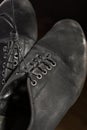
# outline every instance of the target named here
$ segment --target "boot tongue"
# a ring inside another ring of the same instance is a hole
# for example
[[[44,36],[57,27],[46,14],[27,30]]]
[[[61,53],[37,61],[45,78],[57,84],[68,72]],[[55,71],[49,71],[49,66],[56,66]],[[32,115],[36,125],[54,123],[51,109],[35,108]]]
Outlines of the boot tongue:
[[[14,14],[15,22],[18,32],[18,34],[24,36],[28,37],[28,38],[33,40],[33,44],[36,40],[37,38],[37,25],[35,13],[31,4],[28,0],[13,0],[14,8]],[[7,13],[5,14],[9,15],[9,18],[10,16],[13,21],[14,21],[13,19],[13,15],[12,11],[13,9],[11,4],[11,0],[4,0],[0,5],[0,14]]]

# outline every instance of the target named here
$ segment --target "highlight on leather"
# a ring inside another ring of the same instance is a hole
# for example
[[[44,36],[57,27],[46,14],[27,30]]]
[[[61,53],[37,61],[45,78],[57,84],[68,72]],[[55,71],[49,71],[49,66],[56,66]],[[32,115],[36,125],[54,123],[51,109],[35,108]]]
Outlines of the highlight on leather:
[[[1,82],[0,87],[0,91],[3,87],[3,89],[1,92],[0,94],[3,95],[2,93],[4,93],[3,90],[6,92],[8,93],[9,90],[8,89],[4,87],[9,78],[17,66],[18,66],[20,70],[20,64],[19,64],[29,52],[31,48],[35,42],[37,38],[37,27],[36,16],[33,8],[31,4],[28,0],[4,0],[0,5],[0,43],[1,51],[0,49],[1,56],[0,54],[1,60],[0,67],[1,65],[0,76]]]

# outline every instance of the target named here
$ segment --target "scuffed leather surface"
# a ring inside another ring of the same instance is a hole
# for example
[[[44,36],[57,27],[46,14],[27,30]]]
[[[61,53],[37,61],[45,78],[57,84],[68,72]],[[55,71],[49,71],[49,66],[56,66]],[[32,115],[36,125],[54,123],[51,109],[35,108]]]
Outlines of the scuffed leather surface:
[[[56,126],[61,120],[65,114],[73,104],[74,104],[78,97],[81,92],[85,78],[86,74],[86,40],[83,32],[79,24],[76,22],[72,20],[65,20],[58,22],[46,35],[46,36],[39,41],[36,46],[38,49],[38,46],[42,47],[45,52],[47,52],[46,48],[47,50],[51,52],[51,50],[54,54],[53,56],[55,60],[57,63],[57,65],[55,69],[49,72],[46,78],[47,80],[43,79],[45,78],[43,76],[42,83],[43,88],[40,92],[39,90],[37,97],[36,95],[36,98],[32,99],[34,103],[33,102],[34,111],[33,109],[34,115],[35,116],[30,118],[34,118],[34,120],[28,130],[42,130],[40,129],[47,130],[53,130]],[[36,92],[40,86],[39,87],[39,82],[38,80],[38,84],[35,89],[37,89]],[[29,89],[31,87],[33,90],[32,86],[28,86]],[[32,49],[31,54],[32,56],[32,53],[33,49]],[[44,83],[44,87],[43,85]]]
[[[25,61],[28,67],[29,67],[29,62],[34,58],[37,53],[41,54],[49,52],[51,53],[53,58],[56,62],[57,66],[50,71],[49,71],[47,75],[45,76],[40,80],[38,80],[38,82],[37,86],[33,87],[30,83],[30,81],[28,77],[27,80],[27,86],[29,95],[29,99],[31,107],[29,110],[31,109],[31,113],[30,122],[28,128],[28,130],[54,130],[55,128],[62,119],[69,109],[75,102],[79,96],[83,87],[84,81],[85,81],[86,71],[86,40],[83,32],[79,24],[76,22],[72,20],[63,20],[54,25],[54,26],[46,35],[46,36],[39,41],[32,49],[29,54],[25,57]],[[17,70],[15,70],[13,74],[10,78],[6,86],[10,85],[13,81],[17,81],[25,75],[20,75],[15,77]],[[23,61],[21,64],[21,68],[23,69]],[[21,123],[18,124],[21,125]],[[14,124],[15,126],[15,121]]]

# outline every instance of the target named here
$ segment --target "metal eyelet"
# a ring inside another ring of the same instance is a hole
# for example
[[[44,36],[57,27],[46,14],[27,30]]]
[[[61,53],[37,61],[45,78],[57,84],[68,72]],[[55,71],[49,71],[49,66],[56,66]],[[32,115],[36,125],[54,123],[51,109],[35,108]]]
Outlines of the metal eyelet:
[[[18,65],[18,62],[16,61],[14,61],[14,67]]]
[[[52,59],[51,58],[51,54],[49,52],[46,57],[48,61],[50,61],[51,64],[54,68],[56,66],[56,62]]]
[[[52,70],[52,66],[46,66],[47,70]]]
[[[46,75],[47,74],[47,70],[45,68],[42,72],[43,75]]]
[[[42,79],[42,75],[40,74],[38,74],[37,77],[37,79]]]
[[[5,83],[5,79],[2,79],[2,85],[6,84]]]
[[[15,53],[14,56],[15,59],[18,59],[18,53]]]
[[[50,64],[54,67],[56,66],[56,62],[54,61]]]
[[[37,81],[36,80],[32,80],[31,83],[32,86],[36,86],[37,85]]]

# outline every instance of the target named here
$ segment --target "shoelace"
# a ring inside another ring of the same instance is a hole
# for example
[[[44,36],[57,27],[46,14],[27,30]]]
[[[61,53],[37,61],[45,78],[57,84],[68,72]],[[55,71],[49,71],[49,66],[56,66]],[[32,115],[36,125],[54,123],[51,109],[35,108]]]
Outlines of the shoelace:
[[[40,79],[38,80],[42,79],[43,75],[45,75],[49,72],[46,72],[53,69],[51,68],[56,66],[56,62],[55,62],[53,57],[52,59],[51,53],[43,54],[37,54],[32,60],[32,61],[27,64],[26,63],[24,56],[23,57],[21,50],[22,52],[19,40],[16,37],[16,39],[12,37],[12,39],[11,39],[12,41],[11,40],[9,44],[9,41],[7,45],[9,46],[5,46],[3,49],[5,53],[8,52],[5,56],[4,58],[8,58],[8,62],[6,64],[4,61],[3,66],[3,70],[2,74],[3,78],[2,83],[3,87],[5,84],[5,69],[10,69],[8,70],[14,71],[14,69],[18,67],[18,71],[17,74],[19,74],[24,73],[30,80],[31,85],[34,87],[36,86],[38,82],[34,79]],[[22,71],[21,68],[21,60],[24,65],[24,69]],[[34,70],[38,69],[39,71],[39,73],[38,73]],[[9,58],[11,55],[12,61],[9,60]],[[10,95],[8,94],[4,97],[8,97]],[[35,77],[33,80],[33,76]],[[1,90],[1,94],[3,93]],[[40,66],[42,65],[45,67]],[[3,98],[2,95],[1,98]],[[12,33],[11,35],[13,36]],[[9,65],[10,67],[7,66]],[[15,62],[16,60],[16,64]]]
[[[5,70],[8,69],[12,71],[12,73],[17,66],[19,67],[19,69],[18,73],[22,73],[22,71],[20,69],[20,61],[22,60],[24,64],[24,73],[27,74],[30,79],[31,83],[32,86],[36,86],[37,85],[37,81],[35,80],[33,80],[32,75],[36,77],[37,79],[41,79],[42,77],[42,75],[46,75],[47,74],[47,70],[51,70],[53,66],[54,67],[56,66],[56,62],[51,58],[51,54],[48,53],[48,54],[44,56],[38,55],[36,55],[36,56],[30,64],[32,67],[33,68],[29,71],[27,66],[23,55],[22,54],[22,49],[19,39],[16,26],[15,22],[14,11],[14,5],[13,0],[11,0],[12,10],[13,16],[13,20],[12,24],[9,20],[9,18],[7,15],[5,18],[5,14],[1,16],[7,20],[8,18],[8,23],[10,22],[12,26],[13,24],[13,32],[10,33],[11,40],[10,40],[6,46],[5,45],[3,49],[4,55],[4,59],[7,59],[7,62],[4,62],[2,66],[3,66],[2,77],[3,75],[2,84],[3,85],[5,85],[6,78],[5,75]],[[39,72],[39,74],[34,71],[36,67],[37,68],[39,68],[37,69],[41,71],[41,75]],[[39,65],[42,64],[45,66],[45,69],[44,69]]]
[[[8,62],[4,62],[2,66],[3,66],[2,77],[3,75],[2,84],[3,85],[4,85],[6,80],[8,79],[4,79],[8,77],[5,77],[5,73],[6,69],[11,70],[13,72],[16,67],[18,66],[19,70],[19,74],[20,72],[20,61],[23,60],[25,67],[26,65],[24,60],[24,56],[22,54],[22,48],[19,41],[17,33],[16,35],[13,33],[11,33],[11,40],[7,43],[8,44],[4,46],[3,49],[4,55],[4,59]]]
[[[20,42],[18,34],[18,31],[16,26],[15,17],[14,4],[13,0],[9,0],[11,1],[11,6],[12,18],[8,15],[7,14],[7,13],[0,14],[0,17],[6,21],[12,28],[12,31],[10,33],[10,40],[8,41],[4,41],[3,45],[4,43],[7,44],[3,47],[4,57],[4,62],[2,64],[2,69],[3,67],[2,74],[2,81],[1,83],[2,87],[0,88],[4,88],[3,87],[8,80],[10,76],[16,68],[18,65],[19,71],[20,74],[20,61],[22,60],[24,64],[25,68],[27,68],[25,63],[24,56],[22,52],[22,48]],[[8,73],[6,77],[6,74],[6,69],[11,70],[11,72],[8,76]],[[1,90],[0,94],[0,96],[2,92],[3,93]]]
[[[38,53],[29,64],[29,65],[31,69],[29,70],[25,62],[25,60],[24,55],[23,57],[21,50],[22,52],[21,46],[20,48],[20,43],[16,37],[15,39],[13,34],[11,34],[11,40],[7,45],[9,46],[4,46],[3,50],[5,53],[4,58],[8,58],[7,65],[4,61],[3,66],[2,77],[3,75],[2,85],[6,84],[5,83],[5,69],[8,69],[12,71],[18,66],[19,68],[19,72],[18,70],[17,74],[24,72],[26,74],[28,74],[29,79],[30,77],[31,84],[32,86],[36,86],[37,85],[37,81],[35,80],[33,80],[32,76],[34,76],[38,79],[42,79],[42,75],[46,75],[47,74],[47,70],[51,70],[53,66],[54,67],[56,66],[56,62],[53,59],[50,53],[47,53],[47,54],[43,56],[39,54]],[[21,71],[20,62],[20,58],[23,61],[24,65],[24,71]],[[34,70],[37,68],[41,73],[42,74],[38,73],[37,74]],[[46,67],[45,68],[44,70],[42,66],[41,68],[41,64],[42,64]]]
[[[19,56],[18,52],[18,48],[16,44],[14,42],[17,42],[15,41],[13,42],[12,38],[9,42],[6,43],[8,44],[3,47],[4,57],[5,61],[6,61],[8,62],[3,62],[2,67],[3,65],[2,77],[3,75],[2,84],[3,86],[5,83],[5,70],[7,70],[5,69],[12,70],[17,66],[19,58],[17,57],[19,57],[18,54]]]
[[[36,86],[37,85],[37,81],[32,78],[34,76],[38,79],[42,79],[42,76],[47,74],[47,70],[48,71],[53,69],[51,68],[56,66],[56,63],[53,58],[52,58],[50,53],[47,53],[47,54],[43,56],[38,54],[37,54],[33,60],[29,63],[29,66],[31,66],[31,68],[28,72],[28,76],[31,82],[32,87],[33,86]],[[38,69],[41,73],[38,73],[34,70]],[[41,66],[42,64],[44,66],[44,70],[43,67]]]
[[[6,46],[3,47],[4,57],[4,58],[6,62],[4,62],[2,66],[3,66],[2,77],[3,77],[2,81],[2,85],[6,84],[5,83],[6,78],[5,80],[6,76],[5,78],[5,70],[8,69],[13,71],[15,67],[19,64],[20,60],[20,54],[21,56],[22,57],[20,49],[21,48],[20,45],[19,41],[17,28],[16,26],[15,17],[14,4],[13,0],[10,0],[11,7],[12,17],[12,18],[6,13],[0,14],[0,17],[6,21],[12,28],[12,30],[10,34],[10,39],[11,37],[10,41],[8,41]]]

